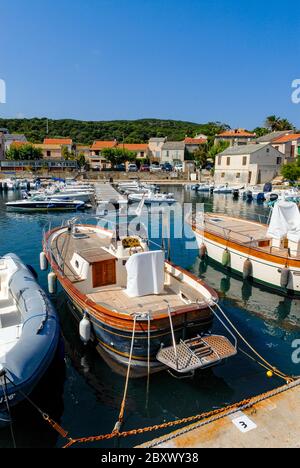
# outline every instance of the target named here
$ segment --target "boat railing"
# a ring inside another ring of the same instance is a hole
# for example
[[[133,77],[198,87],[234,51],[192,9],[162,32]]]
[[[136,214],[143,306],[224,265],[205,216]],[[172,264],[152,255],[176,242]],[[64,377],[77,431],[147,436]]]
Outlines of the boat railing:
[[[221,226],[216,225],[216,223],[214,223],[203,218],[202,223],[202,227],[198,224],[196,219],[194,220],[193,224],[196,228],[203,227],[204,227],[209,224],[208,229],[211,233],[221,232],[222,237],[223,237],[229,241],[229,240],[233,240],[237,241],[237,238],[232,236],[232,235],[239,236],[245,239],[242,243],[248,242],[252,244],[255,240],[253,237],[235,230]]]
[[[239,236],[245,239],[245,241],[242,241],[243,243],[248,242],[253,243],[255,239],[251,236],[232,229],[223,227],[221,226],[217,226],[213,223],[208,221],[206,221],[203,223],[213,226],[213,229],[209,230],[212,232],[216,232],[216,228],[221,230],[223,234],[223,237],[227,239],[228,240],[237,240],[236,236]]]

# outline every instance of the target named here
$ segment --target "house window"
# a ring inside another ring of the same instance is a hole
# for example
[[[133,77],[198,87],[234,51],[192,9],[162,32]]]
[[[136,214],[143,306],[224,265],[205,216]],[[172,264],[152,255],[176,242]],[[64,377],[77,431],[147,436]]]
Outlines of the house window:
[[[227,166],[230,166],[231,158],[229,157],[227,157]]]
[[[277,157],[277,165],[281,165],[282,161],[282,158],[281,157]]]
[[[51,151],[47,151],[47,157],[49,157],[50,159],[51,155]]]
[[[266,151],[268,153],[270,153],[270,148],[267,148]]]
[[[221,178],[224,178],[225,177],[225,173],[223,173],[225,172],[221,173]]]
[[[218,158],[218,164],[220,167],[222,162],[222,158],[220,155]]]
[[[243,166],[245,166],[247,165],[247,156],[244,156],[243,159],[243,164],[242,162]]]
[[[237,180],[239,177],[240,179],[241,173],[237,173],[236,176]]]

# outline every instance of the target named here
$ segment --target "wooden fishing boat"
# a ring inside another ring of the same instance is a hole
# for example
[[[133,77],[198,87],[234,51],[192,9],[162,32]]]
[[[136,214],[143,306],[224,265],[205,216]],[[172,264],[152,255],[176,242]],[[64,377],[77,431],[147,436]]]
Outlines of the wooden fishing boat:
[[[67,226],[51,230],[45,234],[43,256],[49,263],[65,292],[73,314],[80,323],[81,337],[86,342],[91,341],[96,345],[101,355],[105,354],[107,362],[112,362],[123,368],[127,368],[130,357],[132,337],[134,332],[134,340],[132,356],[132,376],[143,376],[149,372],[156,372],[166,368],[165,363],[159,361],[158,354],[162,347],[166,347],[194,337],[198,338],[210,330],[213,320],[212,308],[218,300],[218,294],[200,279],[179,267],[165,260],[164,251],[149,251],[148,241],[136,236],[120,238],[117,233],[98,226],[71,224]],[[199,358],[198,367],[205,366]],[[209,360],[204,362],[209,366]],[[216,361],[221,362],[220,356]]]
[[[290,202],[277,202],[274,208],[269,225],[216,213],[198,214],[191,224],[196,236],[202,258],[207,256],[229,270],[239,274],[245,279],[251,279],[255,282],[261,283],[269,288],[276,289],[286,294],[300,295],[300,216],[297,204]]]

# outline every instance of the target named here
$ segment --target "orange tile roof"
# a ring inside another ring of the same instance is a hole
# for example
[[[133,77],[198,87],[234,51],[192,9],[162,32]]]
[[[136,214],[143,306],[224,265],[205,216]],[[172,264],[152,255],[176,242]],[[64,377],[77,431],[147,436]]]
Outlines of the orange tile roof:
[[[207,143],[207,140],[203,138],[196,139],[194,138],[187,138],[184,140],[186,144],[203,144]]]
[[[117,142],[115,141],[95,141],[92,146],[91,149],[91,150],[95,151],[104,149],[109,148],[113,148],[117,146]]]
[[[143,152],[144,150],[144,152],[148,150],[148,145],[146,144],[127,144],[119,143],[118,146],[119,148],[123,148],[130,151]]]
[[[216,136],[221,137],[255,137],[256,135],[255,133],[251,133],[244,130],[228,130],[230,131],[226,131]]]
[[[48,144],[67,145],[71,145],[73,144],[73,140],[68,138],[59,138],[57,139],[44,139],[44,144]]]
[[[285,135],[273,141],[272,143],[283,143],[291,141],[300,139],[300,134],[287,134],[289,135]]]

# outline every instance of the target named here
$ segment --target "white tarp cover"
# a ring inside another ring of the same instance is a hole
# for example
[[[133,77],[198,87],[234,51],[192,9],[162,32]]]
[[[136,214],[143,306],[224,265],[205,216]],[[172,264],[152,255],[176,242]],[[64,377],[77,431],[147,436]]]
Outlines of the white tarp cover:
[[[272,238],[279,239],[286,237],[290,233],[295,233],[300,230],[300,215],[298,207],[294,202],[289,202],[284,201],[276,203],[274,207],[267,235]]]
[[[294,243],[299,243],[300,241],[300,229],[299,231],[293,232],[288,233],[287,237],[289,241],[296,242]]]
[[[164,251],[154,251],[152,252],[146,252],[132,255],[126,264],[127,274],[127,287],[126,292],[129,297],[138,297],[155,294],[159,294],[163,292],[164,286]]]

